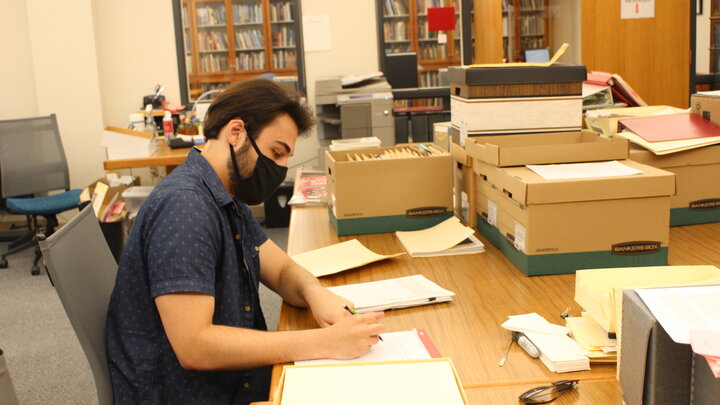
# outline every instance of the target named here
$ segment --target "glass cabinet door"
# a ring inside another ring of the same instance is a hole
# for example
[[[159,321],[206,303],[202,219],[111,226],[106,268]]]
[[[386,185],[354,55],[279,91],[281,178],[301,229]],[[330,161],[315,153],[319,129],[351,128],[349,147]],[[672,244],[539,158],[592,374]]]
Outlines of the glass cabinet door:
[[[295,23],[293,6],[290,1],[278,0],[271,0],[270,7],[270,16],[272,40],[273,64],[273,69],[296,69],[297,65],[296,48],[297,36],[295,30]]]
[[[224,1],[197,1],[195,9],[196,15],[197,38],[199,57],[199,72],[220,72],[227,71],[229,67],[228,62],[228,41],[226,19],[226,13]]]
[[[243,71],[253,71],[265,69],[266,61],[263,26],[263,14],[261,0],[233,0],[233,26],[235,45],[235,49],[236,69]]]
[[[393,53],[402,53],[411,51],[410,33],[410,18],[408,4],[408,0],[385,0],[383,8],[383,18],[384,48],[386,54]]]

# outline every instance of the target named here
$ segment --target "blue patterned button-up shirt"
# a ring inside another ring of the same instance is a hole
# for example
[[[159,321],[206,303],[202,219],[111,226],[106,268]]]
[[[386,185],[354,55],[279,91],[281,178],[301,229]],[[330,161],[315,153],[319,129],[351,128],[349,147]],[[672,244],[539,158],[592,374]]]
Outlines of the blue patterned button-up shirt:
[[[143,204],[134,223],[120,261],[116,283],[110,302],[107,323],[107,347],[108,363],[116,404],[211,404],[240,403],[267,399],[266,369],[227,371],[191,371],[181,367],[164,331],[154,300],[159,295],[180,292],[194,292],[215,296],[214,324],[266,330],[258,298],[259,266],[259,247],[268,239],[247,206],[232,198],[210,165],[198,150],[193,149],[184,163],[158,184]]]

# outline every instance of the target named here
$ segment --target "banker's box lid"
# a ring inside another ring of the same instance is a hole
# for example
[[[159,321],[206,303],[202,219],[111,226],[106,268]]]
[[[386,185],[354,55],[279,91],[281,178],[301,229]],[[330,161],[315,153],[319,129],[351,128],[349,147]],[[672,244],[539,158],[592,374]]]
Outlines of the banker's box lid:
[[[509,166],[520,166],[530,164],[543,164],[598,161],[606,160],[627,159],[628,155],[628,143],[626,139],[620,137],[612,138],[603,137],[592,131],[574,131],[547,133],[469,137],[465,140],[465,148],[468,156],[500,167]]]
[[[457,83],[471,85],[521,84],[542,83],[554,83],[581,82],[587,79],[587,74],[586,67],[582,65],[566,64],[556,63],[546,67],[530,66],[486,67],[452,66],[448,67],[448,79],[450,83]]]
[[[644,148],[631,144],[629,152],[629,158],[634,161],[660,168],[668,168],[714,164],[720,163],[720,145],[713,145],[659,156]]]
[[[632,168],[642,171],[642,173],[633,175],[576,179],[546,180],[528,168],[522,167],[495,168],[499,173],[493,174],[490,181],[494,184],[507,196],[522,205],[619,199],[675,195],[675,174],[664,170],[645,165],[629,160],[621,160],[620,162]]]

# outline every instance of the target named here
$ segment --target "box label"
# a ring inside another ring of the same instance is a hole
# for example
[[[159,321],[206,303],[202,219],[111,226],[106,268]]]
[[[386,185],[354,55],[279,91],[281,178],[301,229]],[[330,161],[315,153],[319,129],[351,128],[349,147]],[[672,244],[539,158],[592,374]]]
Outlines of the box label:
[[[445,214],[447,211],[447,207],[434,206],[429,207],[421,207],[413,208],[406,210],[406,217],[431,217]]]
[[[616,244],[611,245],[611,253],[615,255],[638,255],[643,254],[656,253],[661,250],[661,242],[657,241],[635,241],[631,242],[627,242]]]
[[[488,206],[487,221],[490,225],[497,227],[497,205],[492,200],[488,199],[487,202]]]
[[[515,248],[520,251],[525,252],[526,248],[526,231],[525,227],[521,224],[515,220],[515,232],[514,239],[513,243]]]
[[[691,201],[688,206],[690,210],[711,210],[720,209],[720,198],[714,198],[712,199],[705,199],[701,200]]]

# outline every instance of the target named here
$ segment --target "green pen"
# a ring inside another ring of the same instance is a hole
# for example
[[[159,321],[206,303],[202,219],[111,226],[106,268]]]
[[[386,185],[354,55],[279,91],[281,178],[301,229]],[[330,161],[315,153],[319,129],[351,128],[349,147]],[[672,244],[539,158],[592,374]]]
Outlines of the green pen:
[[[344,305],[344,309],[347,310],[350,314],[355,315],[358,313],[347,305]],[[382,341],[384,340],[382,338],[379,334],[378,336],[379,340]]]

